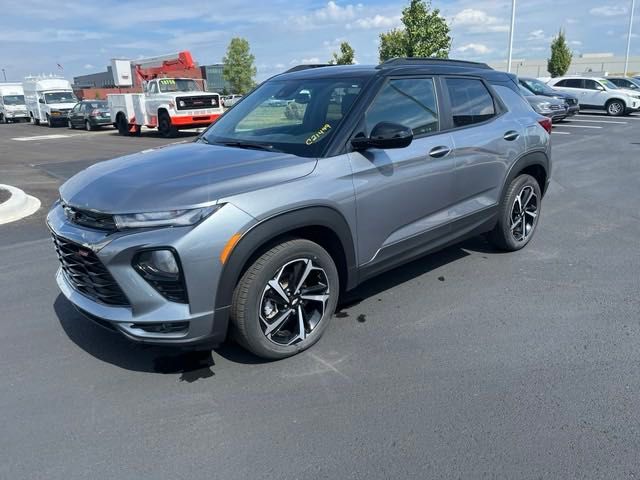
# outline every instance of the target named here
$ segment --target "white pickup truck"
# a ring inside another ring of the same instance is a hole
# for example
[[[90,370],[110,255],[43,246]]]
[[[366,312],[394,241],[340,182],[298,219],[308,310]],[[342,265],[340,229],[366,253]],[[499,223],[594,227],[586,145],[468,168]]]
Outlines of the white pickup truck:
[[[68,112],[73,108],[78,101],[73,92],[70,82],[62,78],[56,77],[26,77],[22,85],[24,91],[26,107],[30,117],[36,125],[45,123],[52,127],[56,124],[66,125]]]
[[[0,123],[17,122],[24,120],[29,122],[29,116],[26,108],[23,89],[21,83],[0,83]]]
[[[189,78],[157,78],[144,83],[144,93],[112,94],[108,95],[108,99],[111,116],[115,126],[121,135],[139,135],[142,127],[157,128],[163,137],[175,137],[179,129],[183,129],[208,126],[216,120],[224,111],[218,93],[204,92],[196,80]]]

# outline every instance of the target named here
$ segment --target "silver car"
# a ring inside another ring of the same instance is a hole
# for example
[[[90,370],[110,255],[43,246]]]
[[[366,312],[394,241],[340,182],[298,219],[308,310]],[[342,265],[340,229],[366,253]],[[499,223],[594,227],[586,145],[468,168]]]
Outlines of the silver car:
[[[258,356],[273,359],[294,355],[315,343],[329,325],[340,295],[375,275],[470,236],[486,233],[497,248],[514,252],[528,244],[536,229],[551,172],[549,119],[535,114],[519,93],[516,77],[477,63],[431,59],[395,59],[378,66],[336,66],[295,70],[267,80],[191,143],[164,147],[96,164],[66,181],[47,219],[61,264],[56,279],[63,294],[86,316],[138,342],[185,346],[221,344],[230,332],[237,341]],[[300,115],[288,118],[284,111],[294,102]]]

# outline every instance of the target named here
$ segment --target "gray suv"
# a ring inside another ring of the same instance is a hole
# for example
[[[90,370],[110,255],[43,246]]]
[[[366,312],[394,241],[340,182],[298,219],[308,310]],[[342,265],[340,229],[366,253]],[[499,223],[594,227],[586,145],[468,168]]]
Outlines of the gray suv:
[[[513,251],[524,247],[534,235],[551,172],[549,119],[536,114],[518,92],[517,78],[477,63],[429,59],[395,59],[377,66],[334,66],[296,69],[265,81],[191,143],[177,144],[96,164],[66,181],[47,219],[61,265],[56,278],[61,291],[84,315],[138,342],[184,346],[221,344],[229,332],[239,343],[258,356],[273,359],[287,357],[314,345],[328,326],[341,293],[382,272],[470,236],[485,233],[498,248]]]

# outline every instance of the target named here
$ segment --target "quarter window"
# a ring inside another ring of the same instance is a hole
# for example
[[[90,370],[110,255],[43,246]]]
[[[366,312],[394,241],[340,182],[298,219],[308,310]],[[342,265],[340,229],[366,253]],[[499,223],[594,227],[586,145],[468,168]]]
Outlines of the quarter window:
[[[429,78],[421,79],[393,79],[386,83],[369,108],[365,116],[365,127],[367,137],[379,122],[393,122],[411,128],[415,136],[423,135],[437,131],[439,127],[436,97],[433,80]]]
[[[454,126],[459,127],[480,123],[488,120],[496,115],[496,111],[493,99],[486,87],[480,80],[463,78],[446,78],[446,84],[450,99]]]

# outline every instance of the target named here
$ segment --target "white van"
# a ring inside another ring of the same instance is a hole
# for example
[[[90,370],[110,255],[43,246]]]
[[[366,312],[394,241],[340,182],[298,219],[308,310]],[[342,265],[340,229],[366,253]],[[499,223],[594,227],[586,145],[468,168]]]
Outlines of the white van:
[[[67,117],[68,113],[78,101],[74,94],[70,83],[62,77],[45,76],[43,77],[26,77],[23,83],[24,94],[27,109],[30,116],[35,124],[47,123],[51,127],[57,124],[67,124]]]
[[[24,95],[22,85],[19,83],[0,83],[0,123],[17,122],[24,121],[29,121],[29,117],[25,103]]]

